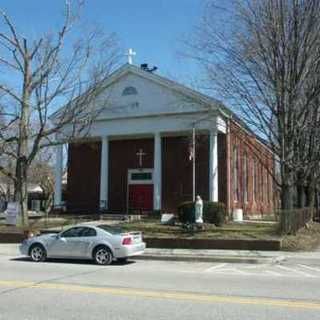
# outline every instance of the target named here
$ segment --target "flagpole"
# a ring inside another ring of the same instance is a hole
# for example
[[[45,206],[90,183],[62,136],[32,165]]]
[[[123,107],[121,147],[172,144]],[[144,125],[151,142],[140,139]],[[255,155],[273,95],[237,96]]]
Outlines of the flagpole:
[[[193,180],[193,202],[195,202],[196,181],[195,180],[195,160],[196,156],[195,147],[195,126],[193,126],[192,133],[192,141],[193,157],[192,156],[193,164],[193,178],[192,176]]]

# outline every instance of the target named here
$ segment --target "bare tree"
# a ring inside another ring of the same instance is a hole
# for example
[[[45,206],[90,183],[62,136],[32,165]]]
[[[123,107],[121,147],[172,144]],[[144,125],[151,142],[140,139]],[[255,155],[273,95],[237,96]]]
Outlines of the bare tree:
[[[320,2],[316,0],[251,0],[239,1],[228,1],[229,8],[216,7],[215,1],[209,1],[204,16],[191,41],[187,41],[190,57],[195,59],[204,66],[209,84],[207,89],[212,90],[213,94],[220,97],[261,137],[267,140],[274,153],[280,168],[280,179],[276,181],[281,188],[281,205],[283,209],[291,209],[293,205],[293,196],[298,173],[302,172],[304,176],[310,176],[319,160],[319,152],[314,152],[314,147],[318,138],[313,140],[314,135],[319,138],[319,107],[320,83],[318,79],[320,64]]]
[[[90,32],[86,35],[78,30],[79,22],[79,15],[82,3],[77,3],[72,6],[70,2],[66,0],[63,26],[57,31],[45,34],[37,39],[28,39],[19,32],[17,27],[5,12],[0,11],[0,16],[6,29],[0,32],[0,116],[1,120],[0,135],[1,158],[7,157],[14,161],[15,169],[13,173],[8,171],[4,165],[0,167],[1,172],[13,181],[15,188],[15,200],[19,202],[24,225],[28,225],[27,204],[27,191],[28,171],[37,155],[42,150],[55,143],[55,136],[66,126],[71,127],[69,136],[85,135],[93,120],[106,105],[100,100],[99,109],[95,103],[96,98],[103,88],[104,81],[118,61],[118,50],[114,35],[106,35],[96,30]],[[49,118],[61,105],[65,105],[52,125]]]
[[[54,195],[54,154],[52,148],[48,147],[40,150],[29,168],[28,173],[28,183],[33,184],[40,187],[42,190],[43,207],[45,212],[48,213],[52,207],[53,203]]]

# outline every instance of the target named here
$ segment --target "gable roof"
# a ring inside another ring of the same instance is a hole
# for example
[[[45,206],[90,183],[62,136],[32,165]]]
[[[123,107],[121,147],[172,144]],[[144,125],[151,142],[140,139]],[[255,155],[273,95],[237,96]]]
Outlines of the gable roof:
[[[116,82],[121,78],[129,74],[134,74],[148,80],[158,84],[192,99],[196,100],[198,103],[203,104],[206,108],[210,109],[211,108],[216,109],[219,114],[225,118],[231,119],[239,125],[245,130],[252,135],[261,143],[270,149],[270,147],[266,141],[253,132],[251,128],[229,108],[225,106],[222,102],[212,97],[190,88],[184,85],[152,72],[147,71],[135,65],[126,63],[116,70],[110,74],[108,78],[106,79],[103,87],[106,89],[110,86]],[[64,105],[50,116],[52,120],[59,115],[59,113],[64,109]]]
[[[121,78],[129,74],[134,74],[147,80],[151,81],[183,95],[198,102],[208,108],[215,108],[222,116],[229,117],[231,114],[229,109],[224,106],[221,102],[213,98],[192,89],[177,82],[164,77],[154,73],[146,71],[137,66],[126,63],[112,73],[110,75],[105,81],[103,86],[106,90],[110,86],[116,82]],[[52,120],[59,115],[59,114],[65,107],[65,105],[53,113],[50,117]]]

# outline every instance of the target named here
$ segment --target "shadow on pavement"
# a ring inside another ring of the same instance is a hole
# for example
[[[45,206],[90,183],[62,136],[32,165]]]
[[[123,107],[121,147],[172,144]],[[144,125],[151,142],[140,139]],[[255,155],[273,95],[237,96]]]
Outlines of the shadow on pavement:
[[[65,259],[47,259],[43,262],[41,262],[41,264],[50,263],[72,264],[91,265],[99,266],[96,264],[91,260]],[[110,266],[124,266],[136,263],[136,261],[130,260],[123,262],[118,261],[114,261]],[[31,258],[27,257],[20,257],[16,258],[13,258],[9,260],[12,261],[19,262],[23,262],[38,263],[32,261]]]

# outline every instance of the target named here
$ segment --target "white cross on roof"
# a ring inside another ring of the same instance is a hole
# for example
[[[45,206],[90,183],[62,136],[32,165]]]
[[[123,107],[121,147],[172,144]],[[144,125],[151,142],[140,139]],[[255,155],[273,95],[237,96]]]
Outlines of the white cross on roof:
[[[136,54],[136,53],[131,47],[129,50],[128,48],[128,53],[125,55],[128,56],[128,62],[129,64],[133,64],[133,58]]]

